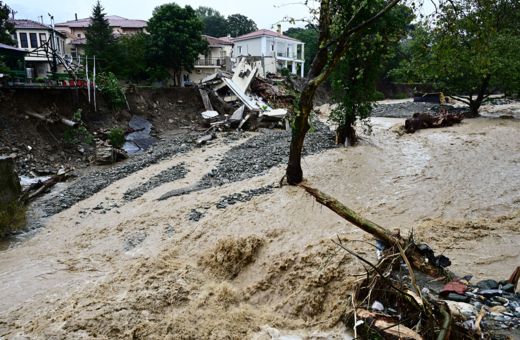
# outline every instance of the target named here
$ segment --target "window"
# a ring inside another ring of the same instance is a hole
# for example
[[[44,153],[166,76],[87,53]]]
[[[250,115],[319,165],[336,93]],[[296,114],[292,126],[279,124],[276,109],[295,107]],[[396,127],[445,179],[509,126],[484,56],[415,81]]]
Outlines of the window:
[[[30,37],[31,45],[32,48],[37,48],[38,46],[37,34],[35,33],[30,33]]]
[[[47,41],[46,34],[44,33],[40,33],[40,43],[42,44],[46,42]]]
[[[15,46],[16,47],[18,47],[18,43],[17,34],[16,33],[12,34],[13,41],[14,40],[16,41]]]
[[[274,45],[272,42],[270,45],[270,51],[274,51]]]
[[[81,38],[82,37],[81,34],[78,34],[78,38]]]
[[[29,47],[27,38],[27,34],[25,33],[20,33],[20,39],[21,47],[23,48],[27,48]]]
[[[237,51],[238,53],[242,53],[242,46],[237,46]]]

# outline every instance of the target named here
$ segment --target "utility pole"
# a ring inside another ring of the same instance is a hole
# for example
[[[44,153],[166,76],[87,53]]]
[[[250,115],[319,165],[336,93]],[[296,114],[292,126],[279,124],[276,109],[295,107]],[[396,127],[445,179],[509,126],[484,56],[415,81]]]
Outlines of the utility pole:
[[[58,51],[58,47],[57,40],[55,32],[54,19],[54,17],[48,13],[48,14],[50,18],[52,30],[54,48],[57,52]],[[55,54],[53,52],[53,69],[52,71],[54,76],[54,80],[56,80],[57,66],[57,62]]]

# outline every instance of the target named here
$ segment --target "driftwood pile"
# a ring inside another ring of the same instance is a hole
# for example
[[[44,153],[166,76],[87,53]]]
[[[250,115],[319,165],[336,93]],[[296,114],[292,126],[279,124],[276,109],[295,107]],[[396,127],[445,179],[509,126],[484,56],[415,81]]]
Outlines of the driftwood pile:
[[[434,339],[438,340],[457,339],[496,339],[490,332],[483,331],[480,324],[483,315],[476,319],[472,327],[465,326],[465,319],[445,301],[437,299],[426,289],[421,289],[419,276],[429,275],[433,281],[443,280],[445,283],[452,282],[451,274],[442,266],[451,264],[446,258],[433,256],[433,252],[428,246],[417,244],[413,238],[413,233],[406,238],[364,218],[336,200],[318,190],[299,184],[308,193],[315,197],[316,201],[324,205],[354,225],[376,237],[379,261],[375,263],[370,262],[348,248],[339,237],[334,243],[340,248],[363,262],[367,274],[356,280],[354,288],[346,302],[343,322],[354,329],[356,339]],[[406,273],[406,282],[398,277],[403,269]],[[392,313],[387,313],[390,309],[384,307],[380,301],[396,310]]]
[[[442,109],[440,113],[437,117],[428,113],[414,113],[411,119],[407,119],[405,122],[405,133],[413,133],[421,129],[433,128],[437,128],[451,126],[455,124],[460,124],[463,118],[462,114],[458,115],[456,114],[452,114]]]

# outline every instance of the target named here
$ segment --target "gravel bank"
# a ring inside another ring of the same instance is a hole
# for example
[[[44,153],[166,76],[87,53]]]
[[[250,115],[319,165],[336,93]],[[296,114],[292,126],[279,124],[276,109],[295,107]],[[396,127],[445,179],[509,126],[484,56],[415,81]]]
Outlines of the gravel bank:
[[[246,142],[230,149],[223,157],[219,164],[211,171],[203,176],[198,186],[202,188],[206,188],[224,185],[224,184],[244,180],[258,175],[262,175],[271,168],[287,162],[290,150],[289,148],[291,137],[290,131],[281,131],[272,131],[253,137]],[[321,153],[329,149],[335,148],[334,134],[327,126],[318,121],[315,132],[307,135],[304,143],[303,156]]]
[[[185,137],[173,139],[169,141],[163,141],[155,145],[153,149],[150,153],[139,155],[124,164],[107,169],[99,170],[93,172],[85,175],[76,181],[61,193],[59,197],[52,198],[47,201],[43,211],[49,216],[56,214],[70,207],[76,203],[89,197],[107,187],[114,182],[152,165],[160,162],[174,155],[189,152],[195,147],[187,142],[196,138],[196,136],[185,136]]]
[[[435,103],[425,103],[403,102],[392,104],[378,104],[372,112],[372,117],[402,118],[410,118],[414,113],[419,112],[429,112],[433,106],[439,106]]]
[[[123,198],[128,201],[130,201],[136,198],[140,197],[147,192],[154,189],[159,186],[179,179],[184,178],[189,170],[184,167],[185,163],[183,162],[179,165],[177,165],[163,171],[157,175],[152,177],[146,182],[141,184],[136,187],[125,192]]]

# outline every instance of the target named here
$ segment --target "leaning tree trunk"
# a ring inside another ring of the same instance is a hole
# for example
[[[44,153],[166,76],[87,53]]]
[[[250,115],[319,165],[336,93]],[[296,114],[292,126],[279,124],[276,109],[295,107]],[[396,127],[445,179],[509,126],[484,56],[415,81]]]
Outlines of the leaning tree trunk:
[[[302,92],[298,107],[298,113],[296,114],[294,124],[292,128],[292,136],[290,148],[290,152],[287,170],[286,169],[287,182],[291,185],[295,185],[301,183],[303,180],[303,172],[301,166],[301,158],[304,140],[306,135],[310,128],[308,118],[312,109],[313,99],[315,88],[312,88],[308,91]],[[308,83],[306,87],[311,85]]]
[[[478,111],[481,105],[489,85],[490,80],[490,76],[489,76],[484,79],[479,92],[475,101],[471,100],[470,101],[470,109],[472,117],[476,117],[480,116],[480,115]]]
[[[324,205],[340,216],[364,231],[378,238],[389,247],[406,244],[399,233],[395,234],[389,230],[363,217],[341,203],[334,198],[316,189],[300,184],[298,184],[310,194],[315,197],[316,201]],[[446,273],[443,268],[438,267],[431,261],[426,262],[423,254],[418,251],[417,247],[413,247],[407,250],[407,255],[412,267],[422,272],[434,277],[444,277]]]

